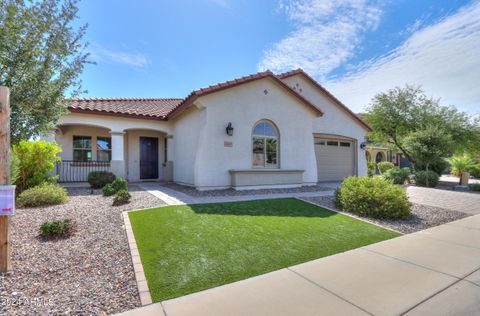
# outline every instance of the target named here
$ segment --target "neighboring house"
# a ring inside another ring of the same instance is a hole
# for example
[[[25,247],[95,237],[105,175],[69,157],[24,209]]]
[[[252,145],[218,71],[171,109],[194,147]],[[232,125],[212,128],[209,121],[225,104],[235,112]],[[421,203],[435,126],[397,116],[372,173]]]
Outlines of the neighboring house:
[[[183,99],[73,99],[68,101],[68,113],[62,116],[50,139],[55,139],[63,149],[61,162],[56,166],[60,182],[84,181],[91,170],[109,170],[130,181],[172,181],[202,190],[228,188],[292,187],[306,185],[314,185],[319,181],[337,181],[351,175],[366,175],[366,156],[362,145],[370,127],[301,69],[277,75],[269,71],[262,72],[194,91]]]
[[[392,162],[395,166],[404,167],[409,167],[412,165],[409,161],[401,152],[393,150],[381,145],[367,145],[365,154],[367,161],[370,160],[374,161],[376,163],[386,161]]]

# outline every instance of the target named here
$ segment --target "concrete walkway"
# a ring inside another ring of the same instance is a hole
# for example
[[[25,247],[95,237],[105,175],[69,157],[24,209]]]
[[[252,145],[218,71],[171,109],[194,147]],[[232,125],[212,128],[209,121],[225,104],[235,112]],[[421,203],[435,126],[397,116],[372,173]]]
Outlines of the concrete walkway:
[[[480,315],[480,214],[426,230],[328,257],[323,258],[256,277],[140,308],[122,314],[123,316],[142,315],[166,315],[170,316],[195,315],[221,316],[228,315],[387,315]]]
[[[329,196],[333,195],[337,184],[331,183],[332,190],[326,191],[303,192],[289,193],[277,193],[253,195],[242,195],[234,196],[236,195],[222,196],[194,197],[161,185],[162,184],[151,182],[152,183],[146,182],[144,183],[135,183],[140,187],[155,196],[162,200],[169,205],[195,204],[208,203],[216,203],[266,199],[297,197],[296,198],[319,196]]]
[[[412,186],[408,186],[407,191],[409,196],[409,200],[414,203],[427,205],[451,210],[471,214],[480,214],[480,194],[461,192],[436,189]]]

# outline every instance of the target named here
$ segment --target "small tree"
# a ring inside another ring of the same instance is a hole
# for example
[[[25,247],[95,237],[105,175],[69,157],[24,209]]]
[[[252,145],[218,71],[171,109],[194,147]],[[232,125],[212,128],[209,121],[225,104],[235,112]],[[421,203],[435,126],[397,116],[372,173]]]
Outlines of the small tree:
[[[427,175],[429,171],[429,165],[440,157],[446,157],[450,155],[453,149],[454,145],[452,141],[451,136],[435,127],[429,125],[426,129],[411,133],[408,137],[405,138],[404,143],[405,148],[419,161],[425,164]],[[427,188],[429,185],[428,176],[426,182]]]
[[[42,133],[55,124],[64,111],[64,94],[70,91],[72,97],[82,91],[79,77],[87,61],[86,43],[82,41],[87,26],[75,26],[78,9],[76,0],[45,0],[39,1],[17,0],[0,0],[0,85],[9,87],[11,91],[10,97],[11,109],[11,140],[13,144],[17,143],[21,140],[27,140]]]

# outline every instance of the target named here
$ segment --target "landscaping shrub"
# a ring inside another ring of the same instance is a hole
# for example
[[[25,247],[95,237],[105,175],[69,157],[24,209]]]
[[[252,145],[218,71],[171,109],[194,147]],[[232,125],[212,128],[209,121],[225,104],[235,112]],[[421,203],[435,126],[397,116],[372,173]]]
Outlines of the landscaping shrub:
[[[108,184],[114,181],[116,177],[113,173],[106,171],[93,171],[88,174],[88,181],[91,187],[91,188],[96,189],[102,188]]]
[[[12,152],[10,155],[10,184],[15,184],[19,176],[19,171],[20,173],[19,166],[20,162],[17,156]]]
[[[38,185],[44,182],[50,182],[56,178],[49,175],[54,167],[56,162],[61,159],[56,155],[62,150],[55,142],[35,141],[21,141],[21,142],[13,146],[12,149],[13,154],[19,159],[18,168],[18,177],[15,183],[17,187],[17,192],[21,192],[27,189]]]
[[[116,178],[113,182],[109,183],[103,187],[102,191],[104,196],[111,196],[118,192],[122,190],[128,191],[128,184],[126,180],[122,178]]]
[[[60,186],[56,184],[46,183],[42,184],[24,191],[18,196],[17,200],[17,204],[21,207],[31,207],[62,204],[68,200],[68,195],[66,190]]]
[[[479,177],[480,179],[480,164],[478,164],[473,166],[468,170],[471,176],[478,179]]]
[[[117,206],[129,203],[131,198],[131,194],[126,190],[122,189],[117,192],[115,197],[114,198],[112,206]]]
[[[438,185],[439,179],[439,175],[436,173],[432,171],[421,171],[417,171],[415,174],[415,179],[416,185],[421,186],[427,186],[427,178],[428,176],[429,187],[435,187]]]
[[[386,179],[392,180],[394,184],[404,185],[405,181],[409,180],[410,173],[410,169],[407,167],[404,168],[393,168],[388,170],[384,172],[382,176]]]
[[[70,236],[73,232],[74,228],[74,223],[69,219],[62,220],[64,221],[59,220],[47,221],[43,223],[40,227],[40,232],[43,237],[50,238],[55,238],[66,237]]]
[[[439,175],[443,174],[448,168],[450,165],[448,161],[440,158],[429,164],[429,171],[433,171]],[[415,169],[418,171],[424,171],[426,170],[426,166],[425,164],[421,162],[417,162],[415,165]]]
[[[470,189],[474,191],[480,191],[480,183],[475,183],[470,185]]]
[[[368,160],[367,165],[367,173],[369,177],[373,177],[373,176],[375,172],[375,162],[371,161],[373,160]]]
[[[377,167],[380,174],[382,174],[388,170],[392,169],[394,168],[394,164],[391,162],[386,161],[382,161],[382,162],[377,163]]]
[[[335,193],[335,200],[336,204],[339,208],[353,213],[362,216],[384,219],[399,219],[408,217],[410,214],[410,206],[406,192],[402,187],[392,184],[390,180],[384,179],[380,177],[373,178],[367,177],[349,177],[344,180]]]

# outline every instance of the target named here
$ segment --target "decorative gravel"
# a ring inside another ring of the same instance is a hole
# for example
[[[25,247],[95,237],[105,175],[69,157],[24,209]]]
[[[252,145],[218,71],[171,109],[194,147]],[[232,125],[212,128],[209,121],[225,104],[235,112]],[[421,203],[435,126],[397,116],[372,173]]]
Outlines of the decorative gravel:
[[[116,207],[111,206],[113,197],[102,197],[100,190],[95,190],[93,196],[88,188],[68,188],[70,199],[66,204],[39,208],[17,209],[11,221],[12,257],[13,272],[0,277],[0,315],[102,315],[124,311],[140,306],[140,302],[121,213],[126,210],[139,209],[159,206],[164,204],[161,200],[135,186],[131,186],[132,201],[128,204]],[[39,227],[45,220],[64,219],[73,219],[76,224],[76,231],[70,238],[51,241],[46,241],[39,237]]]
[[[217,190],[199,191],[192,187],[190,187],[173,183],[162,184],[164,186],[188,195],[194,197],[209,197],[232,196],[261,195],[267,194],[286,193],[314,192],[327,191],[335,190],[334,188],[318,185],[298,187],[299,188],[269,189],[241,190],[227,189]]]
[[[400,220],[386,220],[374,219],[366,217],[362,217],[351,213],[338,210],[335,206],[334,201],[334,197],[329,196],[327,197],[311,197],[303,198],[304,200],[309,201],[321,206],[325,206],[346,214],[374,223],[406,234],[411,233],[457,220],[471,215],[468,214],[425,205],[412,203],[411,211],[411,215],[408,219]]]

